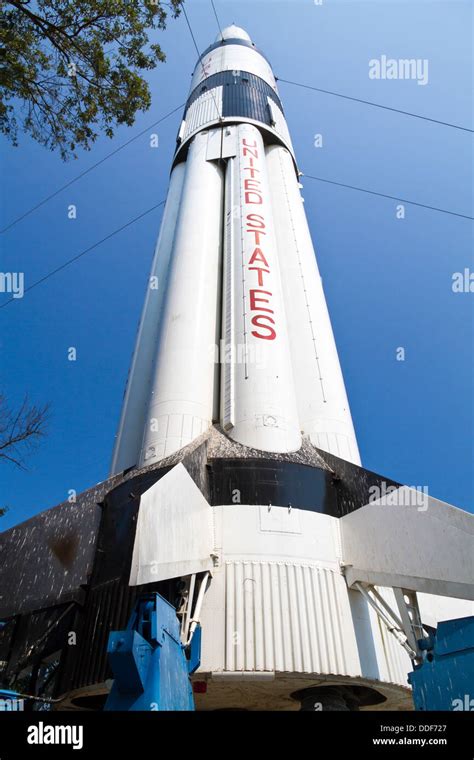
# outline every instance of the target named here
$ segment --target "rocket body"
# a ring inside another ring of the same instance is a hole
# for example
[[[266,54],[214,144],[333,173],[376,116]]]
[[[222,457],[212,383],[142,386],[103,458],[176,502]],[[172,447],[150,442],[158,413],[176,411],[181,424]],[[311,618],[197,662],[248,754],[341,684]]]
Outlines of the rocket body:
[[[231,26],[204,52],[196,66],[178,137],[169,190],[128,381],[112,463],[113,474],[132,466],[150,466],[184,447],[216,423],[229,438],[248,447],[274,453],[296,452],[305,436],[317,447],[357,464],[361,464],[339,360],[303,204],[293,148],[271,67],[243,30]]]
[[[51,636],[34,655],[35,663],[66,642],[71,619],[81,634],[76,648],[64,645],[55,689],[66,696],[69,709],[97,708],[97,698],[108,693],[107,632],[125,623],[139,594],[161,593],[176,610],[182,645],[188,646],[199,625],[202,633],[199,667],[192,675],[197,710],[296,710],[411,709],[407,676],[415,658],[426,660],[418,638],[441,620],[474,614],[473,601],[473,516],[426,495],[391,480],[362,468],[335,342],[303,204],[293,148],[270,65],[243,30],[233,26],[224,30],[198,61],[178,135],[168,191],[128,379],[113,456],[111,479],[79,495],[77,505],[66,503],[1,535],[8,573],[1,594],[10,676],[24,672],[32,632],[59,611]],[[57,551],[72,537],[78,548],[66,569]],[[25,545],[34,561],[24,563]],[[459,604],[446,606],[448,594]],[[20,614],[26,625],[13,624]]]
[[[198,709],[295,709],[294,694],[306,693],[302,703],[315,703],[314,686],[320,684],[338,701],[400,708],[409,698],[406,676],[412,665],[404,648],[361,592],[347,582],[347,572],[358,579],[382,578],[384,610],[398,605],[403,596],[392,591],[413,553],[404,538],[393,541],[392,532],[414,514],[377,511],[396,507],[373,507],[373,491],[387,486],[386,480],[362,468],[338,355],[301,193],[300,175],[271,66],[243,30],[233,26],[226,29],[198,60],[178,134],[167,198],[132,361],[113,458],[112,475],[132,467],[133,497],[141,493],[128,584],[141,588],[175,580],[183,595],[182,636],[186,642],[198,619],[202,627],[202,658],[197,679],[205,679],[208,690],[197,699]],[[410,573],[414,577],[446,577],[431,561]],[[393,555],[398,575],[381,572]],[[430,500],[436,530],[436,500]],[[413,529],[425,536],[425,522]],[[387,534],[388,517],[396,520]]]

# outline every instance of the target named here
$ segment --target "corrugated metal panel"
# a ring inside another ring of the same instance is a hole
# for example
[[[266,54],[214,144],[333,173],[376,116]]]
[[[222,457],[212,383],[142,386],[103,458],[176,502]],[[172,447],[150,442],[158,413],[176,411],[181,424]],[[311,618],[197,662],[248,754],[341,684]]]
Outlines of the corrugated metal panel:
[[[205,92],[201,95],[193,102],[185,113],[186,126],[183,137],[184,140],[197,129],[218,119],[222,113],[222,87],[216,87],[211,90]]]
[[[311,437],[311,442],[318,448],[324,451],[332,452],[337,456],[351,462],[351,451],[348,436],[339,433],[315,432]]]
[[[226,562],[226,636],[225,669],[229,670],[328,673],[360,676],[360,672],[347,653],[347,639],[351,634],[341,603],[344,581],[340,575],[326,568],[280,562]]]
[[[235,72],[226,70],[219,72],[208,77],[195,88],[190,95],[186,104],[185,111],[204,93],[218,87],[224,87],[229,91],[233,90],[234,86],[240,86],[244,85],[247,89],[251,89],[255,90],[263,96],[262,100],[265,102],[267,97],[272,99],[282,112],[283,108],[278,95],[272,87],[262,78],[250,72],[242,71]]]
[[[65,660],[63,665],[58,693],[63,693],[70,690],[102,682],[106,678],[111,675],[108,667],[107,648],[108,636],[111,630],[120,630],[126,626],[139,589],[122,586],[119,581],[110,581],[90,591],[87,604],[82,618],[78,621],[79,631],[77,647],[65,647]]]
[[[223,117],[230,117],[234,116],[238,117],[249,118],[263,123],[269,126],[271,125],[270,113],[268,107],[268,98],[266,93],[253,86],[244,78],[234,84],[225,85],[223,93]]]

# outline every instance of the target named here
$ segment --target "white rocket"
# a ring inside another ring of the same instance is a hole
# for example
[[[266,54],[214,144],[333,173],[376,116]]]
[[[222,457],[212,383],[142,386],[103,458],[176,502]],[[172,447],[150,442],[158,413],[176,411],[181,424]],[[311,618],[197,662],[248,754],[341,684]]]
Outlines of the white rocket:
[[[356,439],[328,312],[300,191],[301,186],[293,148],[271,67],[243,29],[230,25],[201,56],[193,74],[172,167],[169,189],[130,371],[113,458],[112,473],[147,467],[140,503],[129,584],[141,586],[170,579],[183,579],[182,636],[188,642],[199,620],[203,631],[201,667],[195,677],[206,685],[197,699],[198,708],[297,709],[294,694],[311,709],[319,702],[327,709],[382,703],[397,708],[410,706],[407,674],[418,654],[419,615],[415,592],[474,599],[472,516],[429,497],[421,504],[412,488],[394,488],[393,503],[387,505],[384,480],[361,468]],[[439,595],[423,603],[429,625],[436,624]],[[368,499],[373,488],[380,490],[379,499]]]
[[[202,55],[195,68],[179,136],[163,218],[125,396],[112,465],[113,474],[138,463],[148,466],[183,447],[218,421],[229,437],[245,445],[271,452],[292,452],[300,449],[303,433],[318,447],[354,463],[361,463],[341,370],[302,199],[295,157],[272,69],[244,30],[230,25]]]

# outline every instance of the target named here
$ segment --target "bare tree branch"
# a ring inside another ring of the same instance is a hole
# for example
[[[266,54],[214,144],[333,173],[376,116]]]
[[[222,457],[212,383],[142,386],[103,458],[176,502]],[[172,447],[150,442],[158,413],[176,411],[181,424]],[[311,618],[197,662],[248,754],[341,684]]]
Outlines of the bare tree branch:
[[[29,403],[27,394],[16,412],[9,407],[5,397],[0,394],[0,459],[7,461],[21,469],[26,470],[25,459],[37,445],[40,439],[45,435],[47,423],[49,418],[49,405],[38,406]]]

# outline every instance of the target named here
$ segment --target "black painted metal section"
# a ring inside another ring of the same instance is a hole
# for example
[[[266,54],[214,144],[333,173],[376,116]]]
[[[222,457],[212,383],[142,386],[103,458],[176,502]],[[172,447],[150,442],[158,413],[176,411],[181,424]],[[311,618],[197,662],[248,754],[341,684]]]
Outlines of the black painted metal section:
[[[338,510],[340,517],[364,506],[373,500],[377,489],[382,492],[392,486],[399,488],[401,484],[389,478],[384,477],[321,450],[317,450],[320,455],[333,471],[335,475],[333,482],[337,494]]]
[[[231,71],[223,71],[212,75],[203,80],[191,93],[185,105],[185,112],[194,101],[206,92],[216,87],[220,86],[224,86],[224,112],[226,94],[239,91],[242,93],[241,98],[243,102],[250,97],[254,97],[251,93],[258,93],[266,103],[269,96],[278,106],[283,113],[283,107],[280,98],[274,89],[264,80],[251,72],[241,71],[236,74]],[[239,111],[230,110],[225,116],[241,115]],[[236,99],[237,105],[241,102]]]
[[[91,573],[101,512],[96,502],[96,490],[92,489],[78,496],[75,503],[66,502],[0,534],[0,553],[2,568],[0,575],[0,619],[50,605],[73,600],[80,601],[83,596],[82,585],[87,584]]]
[[[294,463],[271,460],[231,459],[212,460],[209,465],[211,488],[211,505],[229,505],[237,503],[253,505],[266,505],[291,506],[299,509],[328,514],[335,517],[339,516],[337,497],[331,473],[322,469]]]

